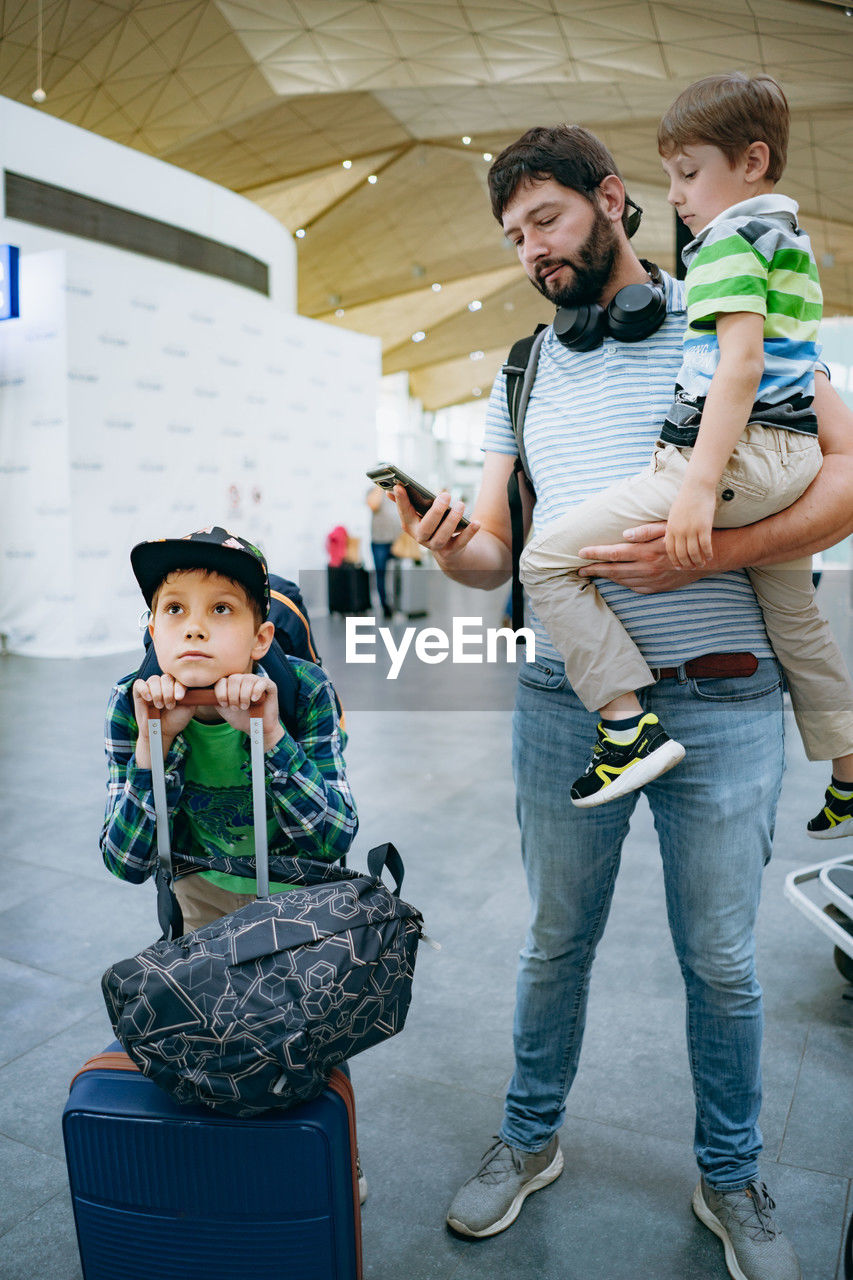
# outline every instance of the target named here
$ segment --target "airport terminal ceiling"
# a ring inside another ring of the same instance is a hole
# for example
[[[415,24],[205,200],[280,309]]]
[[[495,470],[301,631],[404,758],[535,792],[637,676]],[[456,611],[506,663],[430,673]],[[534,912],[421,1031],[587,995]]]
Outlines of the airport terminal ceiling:
[[[38,109],[211,179],[257,202],[298,237],[300,313],[381,337],[385,372],[409,371],[411,391],[429,410],[485,394],[511,343],[551,311],[526,282],[488,209],[485,180],[490,158],[530,125],[566,121],[585,124],[603,137],[615,154],[631,194],[647,211],[635,243],[642,255],[674,268],[674,226],[654,141],[658,116],[682,87],[702,75],[729,69],[770,72],[782,81],[794,111],[789,163],[781,188],[798,201],[821,268],[826,316],[853,314],[853,7],[829,0],[646,0],[234,0],[0,0],[0,94],[30,105],[39,88],[47,95]]]

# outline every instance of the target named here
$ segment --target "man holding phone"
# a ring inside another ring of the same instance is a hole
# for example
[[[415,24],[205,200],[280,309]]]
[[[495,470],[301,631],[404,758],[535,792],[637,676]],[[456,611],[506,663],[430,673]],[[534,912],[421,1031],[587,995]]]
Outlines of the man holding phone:
[[[619,615],[659,678],[642,695],[688,749],[684,764],[645,787],[660,840],[670,928],[686,988],[690,1059],[696,1103],[695,1153],[701,1176],[693,1201],[697,1214],[725,1243],[751,1280],[798,1280],[800,1270],[793,1248],[772,1219],[773,1202],[758,1175],[762,1001],[754,967],[754,929],[763,867],[769,858],[783,765],[781,677],[743,566],[791,560],[831,545],[853,529],[853,417],[819,373],[814,392],[824,467],[805,495],[789,509],[747,528],[713,531],[713,562],[692,573],[672,569],[664,547],[665,525],[628,531],[622,545],[582,549],[607,604]],[[499,1136],[451,1204],[447,1223],[465,1237],[488,1237],[512,1225],[527,1195],[557,1179],[564,1165],[557,1135],[579,1058],[592,960],[604,927],[636,792],[595,810],[571,805],[569,784],[587,764],[597,724],[568,686],[560,657],[535,619],[537,661],[521,667],[513,726],[513,769],[532,919],[519,964],[514,1035],[515,1064]],[[526,529],[543,527],[564,509],[647,463],[672,396],[685,323],[683,287],[660,272],[667,311],[656,331],[630,345],[605,334],[598,346],[578,350],[547,329],[526,414],[523,442],[536,498],[522,485]],[[559,308],[605,307],[622,287],[651,281],[630,244],[625,190],[611,154],[588,130],[565,126],[531,130],[498,157],[488,175],[493,210],[533,285]],[[518,452],[500,373],[488,406],[482,485],[469,526],[460,531],[461,506],[443,494],[420,516],[399,484],[393,491],[404,529],[431,552],[445,575],[474,587],[491,588],[511,574],[511,530],[506,488]]]

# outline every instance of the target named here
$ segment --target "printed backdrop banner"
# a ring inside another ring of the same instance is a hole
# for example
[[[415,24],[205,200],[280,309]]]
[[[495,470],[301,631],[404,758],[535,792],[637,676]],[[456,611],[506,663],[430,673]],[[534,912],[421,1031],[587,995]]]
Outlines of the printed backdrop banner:
[[[5,525],[0,556],[0,634],[11,653],[72,657],[127,651],[139,642],[138,619],[144,603],[129,568],[128,549],[140,539],[180,535],[216,522],[261,544],[273,570],[291,578],[325,566],[325,536],[336,524],[363,525],[364,471],[376,462],[376,400],[380,366],[379,341],[286,313],[265,298],[233,284],[123,253],[119,272],[114,261],[94,254],[59,251],[21,255],[21,317],[0,325],[0,507]]]

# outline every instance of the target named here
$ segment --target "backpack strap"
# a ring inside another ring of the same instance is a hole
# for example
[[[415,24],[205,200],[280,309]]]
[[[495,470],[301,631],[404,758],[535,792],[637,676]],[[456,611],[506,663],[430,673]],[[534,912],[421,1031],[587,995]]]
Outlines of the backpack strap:
[[[289,715],[295,724],[297,682],[290,665],[284,655],[307,660],[322,667],[322,658],[318,652],[308,613],[299,587],[290,580],[271,574],[269,580],[271,601],[269,618],[275,625],[275,639],[262,664],[278,687],[281,716],[286,728],[293,733]],[[341,728],[345,729],[345,715],[337,690],[331,687]]]
[[[396,847],[391,842],[373,847],[367,854],[368,871],[375,879],[381,879],[383,870],[387,867],[394,881],[394,892],[399,896],[404,876],[404,868],[403,861]]]
[[[322,660],[315,649],[311,628],[300,593],[294,584],[283,578],[270,574],[269,579],[271,601],[274,601],[283,608],[275,611],[271,604],[270,616],[277,628],[283,630],[291,644],[291,651],[297,656],[305,656],[318,665],[322,665]]]
[[[519,563],[524,544],[523,515],[520,481],[522,475],[530,493],[535,495],[529,474],[527,457],[523,441],[523,430],[527,406],[536,375],[541,344],[548,326],[540,323],[533,334],[515,342],[502,369],[506,382],[507,405],[518,452],[507,486],[511,528],[512,572],[512,628],[518,631],[524,624],[523,591],[519,574]]]
[[[523,442],[523,429],[527,406],[537,370],[540,349],[548,325],[539,324],[533,334],[517,341],[510,350],[507,361],[502,368],[506,383],[507,406],[523,470],[530,484],[526,453]]]

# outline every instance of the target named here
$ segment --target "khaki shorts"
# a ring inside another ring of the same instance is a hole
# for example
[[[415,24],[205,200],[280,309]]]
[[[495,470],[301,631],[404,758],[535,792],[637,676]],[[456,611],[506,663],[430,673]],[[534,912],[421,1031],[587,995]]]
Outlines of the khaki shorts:
[[[204,878],[202,874],[195,873],[175,881],[174,889],[182,912],[185,932],[202,927],[222,917],[255,900],[256,894],[239,894],[226,890]]]

